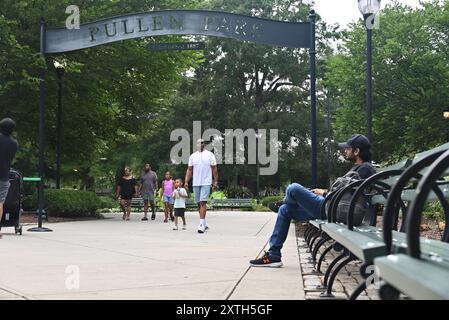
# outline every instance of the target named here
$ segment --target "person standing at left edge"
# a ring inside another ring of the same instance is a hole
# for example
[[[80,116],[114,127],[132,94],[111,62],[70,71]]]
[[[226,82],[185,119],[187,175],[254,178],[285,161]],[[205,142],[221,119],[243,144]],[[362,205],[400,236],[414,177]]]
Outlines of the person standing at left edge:
[[[198,227],[198,233],[204,233],[209,228],[206,222],[206,206],[211,190],[211,185],[216,188],[218,185],[218,173],[216,157],[213,153],[205,149],[205,143],[203,139],[198,139],[197,144],[197,151],[190,156],[189,159],[188,168],[186,172],[185,183],[185,189],[188,190],[189,181],[193,178],[192,184],[196,203],[197,203],[200,217],[200,223]]]
[[[151,220],[155,220],[155,197],[154,195],[156,190],[158,189],[157,176],[155,172],[151,170],[151,165],[147,162],[144,167],[144,171],[141,177],[140,184],[140,193],[144,201],[144,216],[141,221],[147,221],[148,205],[150,204],[152,212]]]
[[[6,118],[0,121],[0,223],[3,215],[3,208],[10,185],[9,178],[9,173],[11,165],[12,160],[13,160],[18,148],[18,144],[16,140],[10,137],[16,125],[14,121],[10,118]],[[2,235],[0,232],[0,239],[2,239]]]

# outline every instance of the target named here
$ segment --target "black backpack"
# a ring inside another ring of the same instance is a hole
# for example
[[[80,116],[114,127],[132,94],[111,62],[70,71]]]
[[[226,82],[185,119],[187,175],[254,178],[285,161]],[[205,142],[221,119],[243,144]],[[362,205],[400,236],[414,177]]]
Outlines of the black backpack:
[[[347,214],[349,210],[350,202],[353,194],[353,190],[346,192],[342,197],[338,204],[337,208],[336,217],[336,222],[347,224]],[[330,193],[334,193],[343,188],[356,181],[362,180],[358,172],[353,170],[347,173],[343,176],[336,179],[335,181],[329,189]],[[353,222],[355,227],[361,225],[365,217],[368,217],[370,213],[369,206],[365,198],[362,196],[357,199],[354,213]],[[355,170],[359,169],[357,167]]]

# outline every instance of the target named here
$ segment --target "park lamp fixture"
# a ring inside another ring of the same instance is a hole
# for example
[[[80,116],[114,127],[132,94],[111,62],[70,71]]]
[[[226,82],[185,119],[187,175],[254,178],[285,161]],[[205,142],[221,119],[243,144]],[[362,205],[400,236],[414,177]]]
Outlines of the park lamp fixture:
[[[447,120],[449,119],[449,111],[445,111],[444,113],[443,111],[443,118]]]
[[[358,6],[360,11],[365,19],[372,15],[376,15],[379,12],[381,4],[381,0],[358,0]]]
[[[58,76],[60,79],[64,75],[65,69],[65,63],[60,63],[59,61],[55,60],[54,60],[53,64],[56,70]]]

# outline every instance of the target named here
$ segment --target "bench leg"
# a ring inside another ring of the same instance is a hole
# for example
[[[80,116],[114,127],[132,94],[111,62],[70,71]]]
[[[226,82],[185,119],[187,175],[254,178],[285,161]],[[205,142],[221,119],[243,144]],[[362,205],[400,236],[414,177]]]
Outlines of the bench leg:
[[[322,236],[321,240],[319,240],[315,247],[314,249],[313,247],[312,257],[312,261],[315,262],[316,262],[316,257],[322,245],[323,245],[328,241],[331,239],[324,233]]]
[[[309,225],[304,232],[304,237],[305,241],[307,239],[309,234],[311,233],[309,232],[312,232],[314,228],[312,225]]]
[[[349,300],[356,300],[358,297],[367,287],[366,279],[371,275],[367,273],[367,268],[369,265],[370,264],[364,263],[360,266],[359,271],[360,269],[360,274],[363,280],[362,283],[360,283],[354,291],[349,298]]]
[[[322,297],[326,297],[333,298],[334,296],[332,293],[332,289],[334,281],[335,281],[336,277],[342,268],[352,261],[356,260],[356,257],[350,253],[349,252],[349,256],[343,261],[338,265],[330,277],[327,286],[326,292],[324,292],[319,296]],[[343,254],[347,255],[349,251],[345,250]]]
[[[323,282],[323,286],[320,287],[324,289],[327,288],[328,284],[329,277],[332,271],[332,270],[337,263],[347,255],[346,249],[345,251],[344,249],[343,253],[338,256],[330,263],[326,271],[325,276]],[[337,243],[333,243],[335,244],[331,247],[334,248],[337,252],[341,247],[341,245]]]
[[[379,296],[381,299],[382,300],[398,300],[400,296],[400,292],[392,286],[386,283],[385,282],[379,289]]]
[[[319,273],[322,273],[321,268],[322,262],[324,261],[325,257],[333,248],[333,244],[330,244],[324,251],[322,255],[321,255],[319,259],[316,267],[316,271]]]
[[[317,228],[312,227],[310,231],[307,234],[305,238],[305,240],[308,246],[309,246],[311,237],[313,237],[314,234],[319,231]]]
[[[354,291],[349,298],[349,300],[356,300],[361,293],[366,289],[366,283],[364,280]]]
[[[312,239],[311,239],[309,247],[310,252],[312,252],[314,244],[318,238],[320,238],[322,236],[322,232],[320,230],[317,234],[316,233]]]

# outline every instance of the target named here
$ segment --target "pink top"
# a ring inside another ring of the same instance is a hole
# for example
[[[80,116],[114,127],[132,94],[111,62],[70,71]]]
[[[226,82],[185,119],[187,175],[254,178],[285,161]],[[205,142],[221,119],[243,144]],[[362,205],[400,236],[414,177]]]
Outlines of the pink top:
[[[172,196],[173,194],[173,185],[174,181],[171,179],[169,180],[164,180],[164,188],[163,195],[166,196]]]

